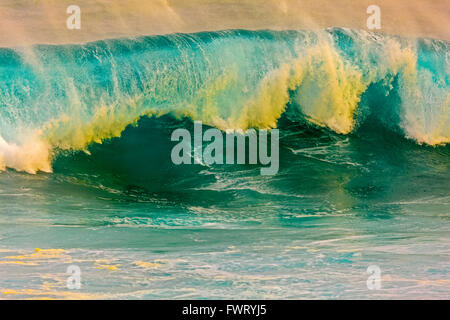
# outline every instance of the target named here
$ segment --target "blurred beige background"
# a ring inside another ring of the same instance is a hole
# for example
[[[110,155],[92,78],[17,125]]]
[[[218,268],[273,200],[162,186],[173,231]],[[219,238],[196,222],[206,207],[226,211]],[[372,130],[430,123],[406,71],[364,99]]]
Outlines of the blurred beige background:
[[[247,29],[277,29],[324,28],[334,26],[366,29],[366,21],[368,17],[366,10],[369,5],[375,4],[381,7],[382,28],[380,32],[410,36],[431,37],[450,41],[450,0],[0,0],[0,46],[13,46],[40,43],[75,43],[115,37],[201,31],[242,28]],[[67,30],[66,25],[67,14],[66,7],[74,4],[80,6],[82,22],[81,30]]]

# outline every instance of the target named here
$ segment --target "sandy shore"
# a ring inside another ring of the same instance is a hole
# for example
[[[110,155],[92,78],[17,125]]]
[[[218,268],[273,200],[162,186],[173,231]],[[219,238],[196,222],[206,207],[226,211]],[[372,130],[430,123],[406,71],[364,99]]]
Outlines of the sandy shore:
[[[242,28],[247,29],[290,29],[340,27],[367,29],[366,22],[368,15],[365,11],[369,5],[376,4],[381,8],[382,27],[380,32],[409,36],[430,37],[450,41],[449,0],[319,0],[159,0],[75,0],[2,0],[0,4],[0,46],[14,46],[41,43],[77,43],[115,37],[215,30]],[[66,25],[67,14],[65,8],[75,3],[81,8],[82,30],[67,30]]]

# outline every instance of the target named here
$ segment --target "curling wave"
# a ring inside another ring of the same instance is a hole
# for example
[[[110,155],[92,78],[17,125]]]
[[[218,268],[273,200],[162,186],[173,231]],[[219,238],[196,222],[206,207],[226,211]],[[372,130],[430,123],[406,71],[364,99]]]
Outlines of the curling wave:
[[[291,120],[300,119],[340,134],[349,134],[364,122],[375,118],[386,127],[397,131],[420,144],[438,145],[450,142],[450,77],[449,42],[425,39],[408,39],[348,29],[333,28],[322,32],[302,31],[250,31],[240,30],[105,40],[79,45],[40,45],[24,48],[0,48],[0,171],[7,167],[31,173],[52,170],[52,159],[59,150],[87,150],[88,146],[120,135],[127,126],[135,124],[143,115],[157,116],[171,114],[178,118],[187,117],[221,129],[275,128],[282,113]]]

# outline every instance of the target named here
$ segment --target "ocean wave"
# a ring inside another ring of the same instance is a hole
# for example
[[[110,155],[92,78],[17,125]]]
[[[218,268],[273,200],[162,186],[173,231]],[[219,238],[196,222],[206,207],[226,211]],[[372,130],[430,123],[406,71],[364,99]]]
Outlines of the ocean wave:
[[[136,124],[141,117],[170,114],[177,118],[188,117],[223,130],[256,128],[263,129],[275,128],[282,114],[292,120],[300,119],[316,126],[326,128],[339,134],[350,134],[362,124],[375,119],[387,127],[420,144],[438,145],[450,142],[449,108],[450,104],[449,86],[450,82],[449,42],[426,39],[408,39],[356,30],[333,28],[321,32],[303,31],[252,31],[238,30],[106,40],[79,45],[37,45],[25,48],[0,48],[0,169],[10,168],[31,173],[52,171],[52,161],[60,151],[87,150],[90,145],[121,135],[127,126]]]

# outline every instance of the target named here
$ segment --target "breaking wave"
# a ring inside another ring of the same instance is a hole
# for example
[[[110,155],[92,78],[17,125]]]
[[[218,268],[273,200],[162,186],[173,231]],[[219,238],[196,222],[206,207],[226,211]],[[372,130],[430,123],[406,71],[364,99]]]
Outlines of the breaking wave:
[[[338,134],[350,134],[364,123],[375,119],[385,127],[421,144],[434,145],[447,144],[450,140],[450,60],[449,42],[427,39],[409,39],[341,28],[332,28],[321,32],[303,31],[253,31],[237,30],[106,40],[79,45],[39,45],[23,48],[0,48],[0,170],[10,168],[31,173],[39,171],[52,172],[52,159],[61,151],[86,150],[92,144],[120,136],[127,126],[136,125],[143,116],[159,116],[168,114],[180,119],[186,117],[223,130],[256,128],[261,129],[275,128],[282,115],[293,121],[301,121],[330,130]]]

